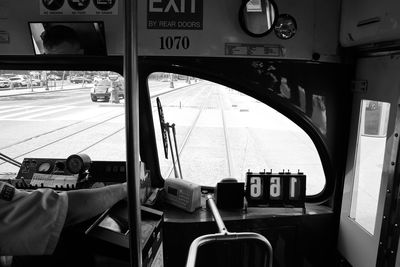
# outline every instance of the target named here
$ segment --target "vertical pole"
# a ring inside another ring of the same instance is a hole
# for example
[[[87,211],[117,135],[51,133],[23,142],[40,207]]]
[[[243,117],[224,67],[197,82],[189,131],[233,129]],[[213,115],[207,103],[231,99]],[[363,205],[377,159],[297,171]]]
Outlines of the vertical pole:
[[[170,88],[174,88],[173,74],[171,72],[170,75]]]
[[[141,234],[141,211],[139,193],[139,163],[140,159],[139,154],[139,88],[138,73],[137,50],[137,16],[138,14],[137,9],[138,1],[132,0],[125,0],[125,37],[124,70],[126,94],[126,101],[125,105],[126,117],[126,141],[127,163],[128,209],[129,207],[129,219],[130,257],[130,265],[133,267],[142,267]]]
[[[65,76],[65,71],[63,71],[61,85],[61,89],[63,89],[64,82]]]
[[[31,90],[32,93],[33,91],[32,80],[32,76],[33,75],[29,74],[29,87]]]
[[[82,88],[84,87],[86,80],[86,73],[84,70],[83,75]]]

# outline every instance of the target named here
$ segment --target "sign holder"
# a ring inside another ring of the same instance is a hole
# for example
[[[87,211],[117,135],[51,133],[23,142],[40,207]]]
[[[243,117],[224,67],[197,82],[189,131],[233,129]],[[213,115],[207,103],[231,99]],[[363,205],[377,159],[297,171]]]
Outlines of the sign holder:
[[[299,171],[297,173],[285,172],[272,173],[272,171],[268,172],[258,172],[260,173],[246,172],[246,198],[249,206],[258,207],[285,207],[302,208],[305,214],[306,179],[306,175]]]

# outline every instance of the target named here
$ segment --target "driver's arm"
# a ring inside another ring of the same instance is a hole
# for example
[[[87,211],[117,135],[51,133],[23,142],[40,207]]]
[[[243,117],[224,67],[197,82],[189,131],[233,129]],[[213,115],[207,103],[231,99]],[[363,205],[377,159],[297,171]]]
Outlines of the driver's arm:
[[[99,214],[109,208],[122,199],[126,198],[127,194],[127,189],[126,182],[122,184],[118,184],[92,189],[84,189],[72,191],[67,191],[68,199],[68,208],[66,220],[65,225],[71,225],[82,222],[95,216]]]
[[[39,189],[31,192],[21,191],[10,185],[0,181],[0,255],[41,255],[52,254],[58,242],[60,234],[64,226],[78,223],[99,214],[113,205],[120,200],[126,197],[126,183],[108,186],[100,188],[71,191],[58,193],[50,189]]]

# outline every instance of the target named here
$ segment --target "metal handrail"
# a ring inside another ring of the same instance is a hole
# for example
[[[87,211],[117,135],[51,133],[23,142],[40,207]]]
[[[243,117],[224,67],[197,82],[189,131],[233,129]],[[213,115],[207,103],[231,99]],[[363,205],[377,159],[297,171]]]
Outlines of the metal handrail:
[[[209,194],[207,195],[207,199],[206,201],[212,213],[218,227],[220,235],[221,234],[225,234],[225,235],[229,233],[222,219],[213,199],[211,194]]]
[[[207,195],[207,203],[211,210],[219,229],[219,233],[215,234],[210,234],[201,236],[195,239],[191,244],[189,250],[187,262],[185,267],[194,267],[196,262],[197,254],[198,249],[202,246],[207,244],[219,242],[236,241],[240,240],[245,241],[258,241],[264,245],[264,250],[265,254],[263,266],[267,266],[272,267],[273,259],[273,253],[272,246],[266,238],[260,234],[252,232],[231,233],[227,231],[223,221],[213,200],[211,195]]]

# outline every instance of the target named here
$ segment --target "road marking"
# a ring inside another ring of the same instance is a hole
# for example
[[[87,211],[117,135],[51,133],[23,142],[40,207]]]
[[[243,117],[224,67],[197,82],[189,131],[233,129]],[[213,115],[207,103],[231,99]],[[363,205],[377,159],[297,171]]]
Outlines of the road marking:
[[[7,115],[2,116],[1,118],[4,119],[16,117],[18,118],[19,117],[22,115],[29,113],[30,114],[43,111],[46,110],[54,108],[52,107],[32,107],[30,108],[26,108],[26,110],[20,112],[14,113]]]
[[[104,120],[106,116],[110,116],[111,115],[124,113],[124,111],[120,112],[122,111],[119,109],[115,109],[115,108],[111,110],[109,109],[95,109],[91,108],[93,109],[87,109],[83,112],[76,113],[69,113],[62,116],[58,117],[58,120],[64,121],[73,120],[78,120],[76,119],[82,120],[86,120],[95,122],[96,121]]]
[[[16,107],[17,106],[0,106],[0,110],[4,109],[8,109]]]
[[[67,105],[59,105],[55,106],[27,106],[23,108],[23,111],[16,113],[2,115],[0,110],[0,120],[9,121],[37,121],[70,120],[78,120],[85,119],[91,116],[96,115],[106,114],[121,113],[121,105],[111,105],[106,108],[101,108],[97,105],[90,106],[86,106],[82,107],[82,105],[73,106]],[[50,119],[48,115],[61,112],[63,113]],[[100,117],[99,120],[103,119],[105,117]],[[44,118],[38,118],[44,116]]]
[[[8,109],[0,111],[0,113],[6,113],[22,110],[27,110],[25,109],[30,108],[32,107],[24,106],[20,107],[16,106],[11,106],[13,107],[8,107]]]
[[[31,115],[32,116],[25,116],[24,119],[28,119],[35,118],[43,116],[45,116],[56,113],[69,110],[74,109],[74,107],[68,106],[55,106],[54,109],[43,112],[39,112]],[[50,118],[44,118],[47,120]]]
[[[75,107],[65,106],[50,106],[52,107],[46,106],[26,106],[23,111],[2,116],[0,116],[0,120],[28,120],[28,119],[43,115],[51,114],[57,112],[70,109],[72,109]],[[31,115],[25,116],[20,116],[26,114],[28,113]]]

